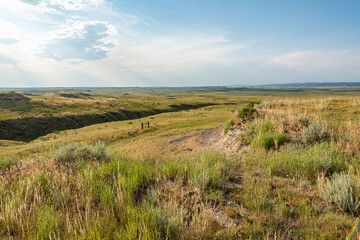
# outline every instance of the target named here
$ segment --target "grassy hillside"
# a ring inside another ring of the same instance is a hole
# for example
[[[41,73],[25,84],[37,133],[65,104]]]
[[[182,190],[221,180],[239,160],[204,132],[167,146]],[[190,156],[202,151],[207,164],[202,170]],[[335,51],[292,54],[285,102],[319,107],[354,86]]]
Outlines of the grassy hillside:
[[[104,123],[52,133],[29,142],[0,140],[0,236],[7,239],[342,239],[346,237],[360,212],[359,160],[360,136],[358,132],[360,97],[312,95],[308,96],[260,96],[256,97],[240,96],[236,93],[178,93],[146,97],[186,104],[214,101],[220,104],[189,110],[163,113],[138,119]],[[141,122],[150,122],[150,128],[141,129]],[[251,100],[261,102],[248,105]],[[225,135],[223,128],[228,127]]]

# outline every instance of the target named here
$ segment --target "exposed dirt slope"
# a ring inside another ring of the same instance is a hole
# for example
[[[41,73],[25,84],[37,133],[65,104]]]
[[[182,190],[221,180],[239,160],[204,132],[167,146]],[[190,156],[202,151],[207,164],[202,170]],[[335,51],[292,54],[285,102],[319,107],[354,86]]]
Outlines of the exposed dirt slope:
[[[215,128],[190,136],[187,136],[171,141],[170,144],[176,144],[179,151],[192,151],[196,149],[203,148],[218,150],[223,152],[229,155],[234,154],[238,154],[247,149],[246,146],[241,145],[240,141],[237,138],[241,131],[241,127],[235,127],[229,130],[226,135],[223,130],[224,129],[223,125]]]

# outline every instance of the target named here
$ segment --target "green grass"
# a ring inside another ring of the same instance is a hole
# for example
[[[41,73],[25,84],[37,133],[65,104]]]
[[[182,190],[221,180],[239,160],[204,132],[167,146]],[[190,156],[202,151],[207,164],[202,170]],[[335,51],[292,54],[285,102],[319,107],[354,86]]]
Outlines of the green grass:
[[[275,131],[275,129],[271,122],[267,121],[263,121],[259,123],[258,123],[255,129],[255,135],[252,141],[251,145],[253,148],[260,147],[264,148],[268,150],[273,149],[277,149],[287,141],[287,136],[282,132]],[[246,138],[245,141],[249,141]]]
[[[324,174],[330,177],[333,173],[345,171],[349,168],[350,159],[347,155],[333,150],[329,144],[325,143],[316,144],[308,148],[288,146],[279,152],[265,152],[256,155],[257,157],[253,159],[249,159],[249,161],[259,162],[271,175],[285,177],[291,176],[300,178],[304,177],[310,180],[316,180],[319,174]]]
[[[65,238],[78,239],[106,238],[115,239],[158,239],[177,238],[183,236],[183,230],[188,228],[189,224],[196,226],[201,225],[203,220],[190,220],[201,216],[196,211],[187,209],[170,200],[166,205],[157,203],[162,200],[160,196],[151,197],[150,190],[156,187],[162,191],[167,189],[161,187],[161,183],[182,182],[178,187],[189,194],[193,191],[200,191],[200,200],[205,204],[208,200],[210,191],[219,191],[231,175],[233,163],[220,153],[203,153],[195,154],[185,159],[175,159],[164,161],[159,164],[155,161],[145,162],[115,154],[107,161],[87,161],[93,158],[98,160],[97,155],[93,156],[90,152],[103,145],[90,146],[86,145],[62,145],[58,149],[57,155],[63,157],[64,151],[70,151],[71,158],[65,153],[66,161],[74,161],[72,165],[52,171],[41,170],[37,173],[0,185],[0,214],[1,218],[0,231],[3,236],[21,237],[39,239]],[[208,235],[206,231],[198,232],[189,231],[186,236],[193,237]],[[19,211],[23,208],[24,204],[30,207]]]
[[[0,171],[7,171],[11,169],[13,167],[18,166],[19,162],[20,161],[14,158],[8,157],[2,158],[0,155]]]
[[[251,98],[241,96],[250,92],[222,93],[141,93],[117,96],[114,92],[94,94],[92,102],[76,100],[101,111],[106,111],[120,105],[131,108],[157,107],[157,100],[162,101],[159,107],[179,102],[190,103],[216,101],[227,104],[185,111],[160,114],[146,118],[92,125],[83,128],[53,133],[31,142],[19,144],[12,141],[0,141],[0,151],[3,156],[0,162],[0,238],[25,239],[284,239],[343,239],[349,232],[360,212],[356,207],[339,207],[355,201],[360,197],[357,184],[360,170],[356,145],[358,137],[356,115],[359,99],[355,98],[314,96],[312,92],[322,96],[324,91],[278,92],[269,90],[266,97]],[[252,102],[258,113],[243,121],[237,121],[233,128],[240,128],[241,155],[226,155],[220,152],[203,149],[196,137],[191,141],[172,144],[173,140],[196,134],[223,124],[251,100],[260,100],[266,103],[262,109]],[[330,136],[325,140],[304,143],[302,137],[303,129],[308,129],[311,123],[321,122]],[[221,213],[236,223],[234,227],[224,226]],[[46,105],[50,100],[43,96],[34,96],[32,101],[42,101]],[[140,130],[141,122],[151,122],[151,129]],[[340,180],[338,176],[351,176],[351,181]],[[64,104],[64,100],[54,99],[53,104]],[[229,188],[235,179],[238,183],[235,188]],[[329,108],[325,111],[318,111],[324,104]],[[351,122],[343,123],[346,113]],[[282,95],[298,95],[299,97],[278,97]],[[254,96],[265,93],[253,90]],[[107,147],[95,144],[102,141]]]
[[[234,119],[232,119],[228,120],[225,124],[224,128],[224,132],[225,134],[230,130],[233,125],[234,127],[235,122],[234,124]]]

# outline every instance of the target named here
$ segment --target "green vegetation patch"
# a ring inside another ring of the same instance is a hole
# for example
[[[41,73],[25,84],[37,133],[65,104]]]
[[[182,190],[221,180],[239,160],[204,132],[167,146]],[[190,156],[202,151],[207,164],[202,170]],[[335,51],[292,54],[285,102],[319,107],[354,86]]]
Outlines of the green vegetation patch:
[[[19,160],[14,158],[15,157],[8,157],[4,158],[0,157],[0,172],[3,171],[9,170],[13,167],[18,166],[19,162]]]
[[[238,116],[240,116],[238,117],[242,119],[244,118],[248,118],[253,115],[256,111],[257,110],[253,107],[252,107],[246,106],[248,107],[243,107],[240,111]]]
[[[295,148],[291,145],[278,152],[270,152],[257,155],[257,157],[249,161],[256,161],[266,168],[272,175],[286,177],[290,176],[299,178],[304,177],[310,180],[315,180],[319,174],[323,174],[327,176],[331,176],[334,173],[346,171],[349,167],[350,158],[345,154],[333,150],[330,144],[326,143],[318,143],[308,148],[298,147]]]
[[[255,135],[253,140],[252,141],[251,146],[254,147],[260,147],[264,148],[268,150],[273,149],[278,149],[278,147],[284,144],[287,140],[287,135],[282,132],[277,132],[271,122],[267,121],[263,121],[259,123],[258,123],[255,129]]]
[[[219,204],[222,200],[222,191],[224,183],[231,177],[234,167],[233,163],[222,154],[215,152],[193,154],[185,158],[180,158],[143,161],[128,158],[118,154],[112,153],[102,144],[93,145],[81,144],[65,144],[53,151],[55,160],[62,163],[75,162],[66,168],[60,168],[49,171],[45,169],[41,169],[35,173],[9,182],[0,184],[0,237],[44,239],[175,239],[183,237],[197,239],[213,239],[221,227],[206,226],[208,212],[205,207],[208,202]],[[179,198],[175,194],[183,194]]]
[[[233,118],[231,119],[229,119],[225,124],[224,128],[224,132],[225,134],[230,130],[233,125],[234,127],[235,122]]]

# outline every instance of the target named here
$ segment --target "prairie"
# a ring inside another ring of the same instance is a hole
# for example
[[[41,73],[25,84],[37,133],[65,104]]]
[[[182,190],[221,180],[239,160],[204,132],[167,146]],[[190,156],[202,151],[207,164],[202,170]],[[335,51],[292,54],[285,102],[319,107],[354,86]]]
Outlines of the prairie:
[[[158,112],[148,116],[120,121],[115,120],[74,129],[65,129],[30,139],[0,140],[0,236],[5,239],[344,239],[355,223],[360,212],[359,159],[360,142],[359,117],[360,99],[357,88],[331,89],[253,89],[231,91],[202,89],[136,91],[125,94],[119,91],[100,91],[70,98],[47,92],[35,92],[28,96],[32,99],[1,103],[1,120],[29,117],[40,118],[45,110],[57,117],[93,113],[101,114],[121,110],[145,111],[151,109],[169,110],[169,105],[200,105],[195,109],[181,109]],[[150,126],[142,129],[140,124],[149,122]]]

